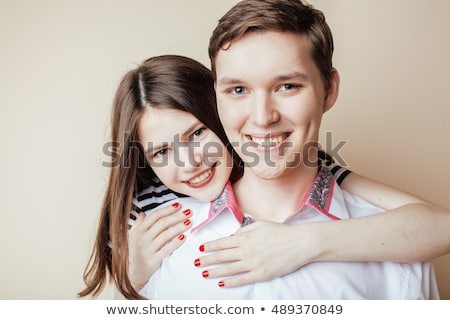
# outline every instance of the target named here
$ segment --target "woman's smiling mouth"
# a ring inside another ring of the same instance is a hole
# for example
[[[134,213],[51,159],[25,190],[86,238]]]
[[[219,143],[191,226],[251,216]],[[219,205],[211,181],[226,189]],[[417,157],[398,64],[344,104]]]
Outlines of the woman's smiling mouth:
[[[196,188],[200,188],[208,184],[212,179],[214,175],[215,171],[215,164],[214,166],[202,172],[191,179],[186,181],[186,185],[187,184],[191,187]]]

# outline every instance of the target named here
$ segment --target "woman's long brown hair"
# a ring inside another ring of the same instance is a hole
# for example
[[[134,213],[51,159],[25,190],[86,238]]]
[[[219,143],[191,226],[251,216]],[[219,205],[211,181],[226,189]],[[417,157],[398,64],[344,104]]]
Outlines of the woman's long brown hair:
[[[189,58],[172,55],[166,55],[148,59],[135,69],[127,73],[123,78],[118,88],[113,102],[111,123],[113,147],[110,176],[102,207],[95,243],[83,276],[86,286],[78,295],[81,297],[89,295],[96,296],[101,293],[108,281],[112,281],[126,299],[144,299],[133,287],[128,276],[128,223],[133,204],[133,198],[137,192],[149,184],[154,174],[145,159],[138,137],[138,124],[145,107],[170,107],[191,113],[219,136],[226,146],[231,147],[228,143],[217,114],[213,79],[209,70],[201,64]],[[238,166],[233,167],[238,171]]]

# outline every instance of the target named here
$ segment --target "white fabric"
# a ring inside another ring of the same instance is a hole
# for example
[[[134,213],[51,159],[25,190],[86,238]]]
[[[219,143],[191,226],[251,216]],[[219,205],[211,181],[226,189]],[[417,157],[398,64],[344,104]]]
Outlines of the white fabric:
[[[428,262],[405,264],[387,262],[383,263],[337,262],[315,262],[303,267],[294,273],[275,279],[235,288],[220,288],[217,283],[219,279],[206,279],[202,277],[203,268],[194,267],[194,260],[202,255],[198,248],[205,242],[232,234],[240,227],[240,223],[227,206],[220,214],[208,218],[210,204],[200,202],[190,198],[175,199],[182,204],[183,208],[190,208],[193,213],[192,219],[193,227],[204,224],[194,232],[186,234],[186,241],[181,247],[163,261],[163,265],[152,277],[140,293],[150,299],[317,299],[439,299],[439,295],[432,263]],[[322,221],[353,218],[374,214],[383,211],[364,200],[342,190],[332,181],[326,186],[329,198],[325,206],[321,207],[306,198],[295,215],[291,216],[286,223],[297,224],[315,221]],[[310,194],[314,194],[314,186]]]

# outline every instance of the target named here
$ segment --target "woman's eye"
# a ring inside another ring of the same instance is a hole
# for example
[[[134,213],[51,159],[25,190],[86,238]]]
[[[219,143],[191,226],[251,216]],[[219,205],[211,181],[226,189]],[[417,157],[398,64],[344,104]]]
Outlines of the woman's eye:
[[[154,153],[153,155],[154,159],[156,157],[162,157],[167,154],[168,150],[167,148],[163,149],[162,149]]]
[[[203,128],[200,128],[194,131],[191,135],[189,139],[190,141],[194,140],[199,137],[202,136],[207,129],[206,127],[201,127]]]
[[[201,128],[196,130],[195,130],[193,134],[193,136],[200,136],[205,130],[205,128]]]

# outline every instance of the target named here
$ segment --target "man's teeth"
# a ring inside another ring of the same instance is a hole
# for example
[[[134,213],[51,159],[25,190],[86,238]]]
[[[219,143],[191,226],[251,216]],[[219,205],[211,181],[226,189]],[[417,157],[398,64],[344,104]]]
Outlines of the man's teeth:
[[[282,136],[278,136],[274,137],[266,137],[262,138],[256,137],[251,137],[252,141],[264,147],[273,147],[281,143],[284,139],[284,137]]]
[[[188,183],[195,184],[199,183],[203,181],[211,175],[212,171],[212,169],[209,169],[209,170],[194,178],[188,181],[190,182]]]

